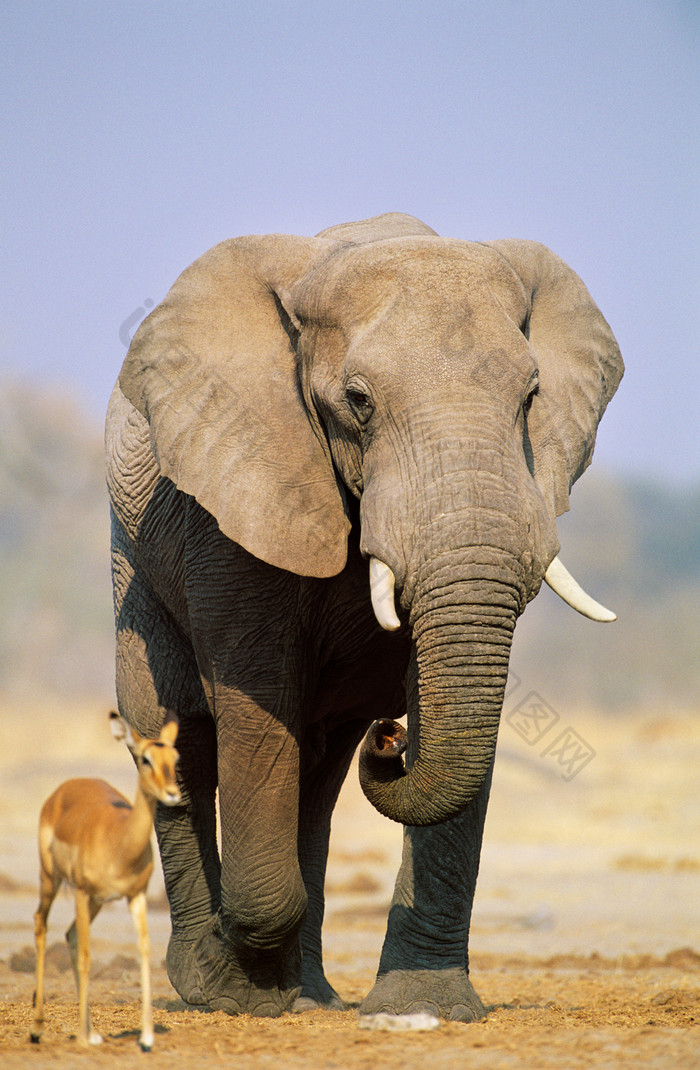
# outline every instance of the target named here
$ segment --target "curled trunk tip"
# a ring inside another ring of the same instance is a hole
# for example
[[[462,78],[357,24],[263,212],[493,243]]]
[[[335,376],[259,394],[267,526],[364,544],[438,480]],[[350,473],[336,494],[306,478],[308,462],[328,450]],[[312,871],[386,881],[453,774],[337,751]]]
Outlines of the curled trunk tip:
[[[398,722],[388,719],[383,719],[374,722],[367,733],[362,746],[362,752],[368,760],[379,760],[384,762],[399,756],[407,749],[407,734],[405,728]]]
[[[383,791],[407,775],[402,756],[407,746],[407,733],[403,726],[397,722],[389,719],[383,719],[374,722],[370,727],[363,741],[359,756],[359,777],[363,791],[371,803],[386,816],[391,816],[381,802]]]

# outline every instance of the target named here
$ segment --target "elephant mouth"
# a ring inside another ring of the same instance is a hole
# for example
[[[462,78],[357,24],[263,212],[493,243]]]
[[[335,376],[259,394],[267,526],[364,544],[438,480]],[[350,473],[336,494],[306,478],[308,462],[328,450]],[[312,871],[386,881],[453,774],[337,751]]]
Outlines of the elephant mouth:
[[[593,621],[607,623],[615,621],[617,617],[615,613],[598,602],[584,590],[571,574],[557,555],[551,562],[545,572],[543,578],[550,588],[570,607]],[[383,629],[392,632],[401,628],[401,622],[396,612],[394,595],[395,587],[395,578],[391,568],[378,558],[371,556],[369,568],[370,592],[373,611],[378,622]]]

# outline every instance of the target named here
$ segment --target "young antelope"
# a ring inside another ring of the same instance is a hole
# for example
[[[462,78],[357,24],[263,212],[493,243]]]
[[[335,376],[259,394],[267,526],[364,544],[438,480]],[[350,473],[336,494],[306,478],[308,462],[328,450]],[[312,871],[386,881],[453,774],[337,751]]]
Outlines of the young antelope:
[[[30,1040],[38,1044],[43,1030],[44,972],[47,918],[57,892],[64,880],[75,889],[76,916],[66,935],[79,996],[79,1042],[84,1045],[101,1043],[102,1037],[91,1028],[87,993],[90,964],[89,926],[105,902],[126,896],[136,929],[141,962],[142,1010],[140,1047],[149,1052],[153,1044],[150,969],[150,948],[146,912],[146,888],[153,869],[151,838],[156,801],[172,807],[182,799],[174,776],[178,755],[174,745],[179,731],[176,716],[169,714],[158,739],[143,738],[116,713],[109,714],[112,732],[117,741],[125,740],[138,766],[138,786],[133,807],[119,792],[103,780],[82,778],[66,781],[44,802],[39,821],[40,901],[34,917],[37,954],[35,1013]]]

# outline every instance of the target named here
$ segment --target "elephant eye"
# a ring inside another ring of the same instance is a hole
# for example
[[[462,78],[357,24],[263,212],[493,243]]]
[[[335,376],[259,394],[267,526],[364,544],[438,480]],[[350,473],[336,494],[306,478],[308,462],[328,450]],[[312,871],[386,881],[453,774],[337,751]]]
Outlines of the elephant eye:
[[[539,380],[536,375],[529,387],[527,395],[523,403],[523,411],[526,416],[531,409],[534,397],[539,393]]]
[[[346,391],[346,398],[353,412],[361,424],[366,424],[372,416],[374,409],[371,401],[368,395],[361,390],[355,387],[349,387]]]

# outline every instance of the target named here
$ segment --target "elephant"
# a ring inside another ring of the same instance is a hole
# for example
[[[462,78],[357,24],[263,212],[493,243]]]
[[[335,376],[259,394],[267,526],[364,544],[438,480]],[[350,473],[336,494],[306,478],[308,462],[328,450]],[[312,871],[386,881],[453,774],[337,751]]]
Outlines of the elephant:
[[[170,982],[187,1004],[263,1016],[345,1005],[325,976],[320,947],[331,814],[358,745],[362,789],[379,812],[404,825],[404,845],[375,984],[359,1007],[360,1015],[427,1013],[470,1023],[486,1013],[469,977],[468,935],[498,729],[515,622],[546,580],[572,607],[599,621],[615,616],[584,592],[560,561],[555,518],[568,509],[569,490],[590,462],[599,421],[623,374],[623,364],[613,333],[578,276],[547,247],[528,240],[469,241],[445,238],[412,216],[393,213],[326,229],[314,237],[277,234],[237,237],[218,244],[188,267],[135,333],[109,404],[106,432],[116,636],[116,684],[120,713],[142,734],[156,736],[168,710],[179,718],[181,805],[157,810],[156,828],[172,922],[166,961]]]

